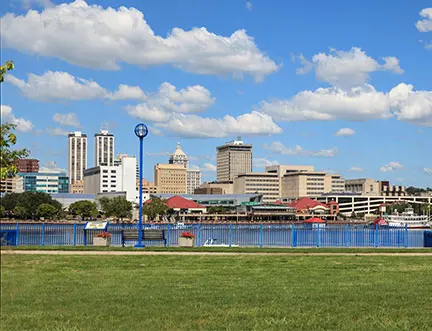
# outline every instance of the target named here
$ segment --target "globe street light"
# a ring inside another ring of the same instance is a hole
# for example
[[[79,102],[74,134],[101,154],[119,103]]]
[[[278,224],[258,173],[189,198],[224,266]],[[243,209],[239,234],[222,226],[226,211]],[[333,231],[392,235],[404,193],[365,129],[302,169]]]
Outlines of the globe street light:
[[[142,244],[143,235],[142,212],[143,205],[142,190],[142,186],[143,164],[143,138],[148,135],[148,129],[146,125],[142,123],[138,123],[135,127],[134,131],[136,136],[139,138],[140,144],[140,148],[139,171],[139,214],[138,237],[138,243],[134,247],[140,248],[144,247],[143,242]]]

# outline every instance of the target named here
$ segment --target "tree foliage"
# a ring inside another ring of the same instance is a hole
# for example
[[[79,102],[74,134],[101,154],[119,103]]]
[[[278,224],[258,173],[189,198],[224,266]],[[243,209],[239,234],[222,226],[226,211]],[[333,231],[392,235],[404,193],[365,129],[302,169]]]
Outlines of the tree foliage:
[[[34,219],[39,216],[38,211],[39,206],[43,204],[47,204],[51,206],[56,209],[55,215],[63,209],[61,203],[53,199],[49,194],[41,192],[24,192],[22,193],[13,193],[7,194],[0,200],[0,204],[5,208],[5,213],[11,216],[14,216],[18,218],[29,219]]]
[[[28,210],[25,207],[18,205],[13,209],[13,214],[16,218],[21,219],[27,219],[28,214]]]
[[[210,206],[208,209],[208,213],[210,214],[223,213],[225,212],[225,208],[222,206]]]
[[[99,200],[102,210],[106,217],[114,217],[121,220],[124,218],[132,218],[132,203],[124,198],[125,197],[118,197],[110,198],[104,197]]]
[[[5,210],[4,206],[0,205],[0,217],[6,216],[5,215]]]
[[[422,194],[420,193],[432,192],[432,188],[430,187],[425,188],[427,189],[412,187],[414,186],[409,186],[411,187],[407,187],[405,190],[408,195],[418,196]]]
[[[7,71],[13,70],[15,66],[13,61],[6,61],[6,63],[4,65],[0,66],[0,83],[4,81],[4,75],[5,75]]]
[[[77,201],[73,203],[69,206],[69,212],[73,215],[80,216],[84,222],[85,218],[93,217],[97,216],[98,212],[97,208],[95,203],[88,200],[80,200],[82,201]]]
[[[59,211],[56,207],[50,204],[46,203],[42,203],[42,204],[38,206],[36,213],[38,217],[41,217],[49,219],[53,219],[54,217]]]
[[[13,146],[15,145],[17,140],[16,136],[13,132],[17,125],[11,124],[2,124],[0,127],[0,179],[5,179],[5,178],[14,176],[17,172],[16,161],[21,158],[27,157],[29,155],[29,151],[26,149],[12,150]]]
[[[159,216],[167,214],[169,208],[167,207],[166,202],[166,201],[161,199],[155,198],[153,198],[150,202],[143,205],[143,214],[147,215],[150,219],[154,219],[157,216]]]

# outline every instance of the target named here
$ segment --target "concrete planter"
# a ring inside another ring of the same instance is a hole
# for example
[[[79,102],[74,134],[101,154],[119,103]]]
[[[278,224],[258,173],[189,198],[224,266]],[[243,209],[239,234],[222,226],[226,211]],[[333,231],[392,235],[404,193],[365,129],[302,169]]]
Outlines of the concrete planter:
[[[178,246],[181,247],[194,247],[195,245],[195,238],[191,238],[179,237],[178,240]]]
[[[93,246],[110,246],[111,244],[111,237],[107,238],[98,237],[94,237],[93,240]]]

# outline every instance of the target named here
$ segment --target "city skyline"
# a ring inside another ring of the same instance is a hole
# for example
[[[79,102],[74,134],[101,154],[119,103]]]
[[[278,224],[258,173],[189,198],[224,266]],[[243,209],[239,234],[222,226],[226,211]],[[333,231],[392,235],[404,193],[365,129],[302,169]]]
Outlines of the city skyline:
[[[67,170],[67,133],[79,130],[91,137],[103,127],[115,136],[115,152],[138,156],[138,142],[132,130],[137,122],[145,122],[151,130],[144,142],[145,158],[144,179],[153,180],[153,166],[158,163],[166,163],[178,140],[189,157],[190,165],[201,168],[204,181],[216,179],[216,147],[241,136],[246,143],[253,145],[253,171],[263,171],[265,166],[275,164],[314,165],[317,171],[335,172],[347,178],[371,178],[390,181],[396,185],[423,187],[432,186],[432,93],[431,88],[432,64],[432,10],[428,1],[403,2],[389,12],[386,5],[368,1],[357,4],[332,1],[324,5],[317,1],[293,4],[277,1],[270,7],[257,0],[247,9],[244,2],[217,2],[201,5],[197,2],[180,5],[173,1],[146,3],[122,1],[125,17],[150,29],[167,44],[181,42],[180,55],[150,59],[140,37],[151,45],[154,40],[142,32],[133,49],[109,49],[105,54],[98,43],[87,44],[89,57],[83,58],[71,31],[59,30],[58,34],[70,33],[69,45],[57,40],[53,48],[32,48],[24,37],[12,39],[13,34],[32,26],[32,37],[43,45],[54,42],[17,1],[10,1],[0,11],[3,28],[3,59],[15,60],[16,68],[7,75],[3,84],[2,119],[18,124],[18,147],[28,147],[32,152],[31,157],[41,159],[41,169],[57,167]],[[79,2],[64,4],[73,12],[80,13],[72,24],[79,24],[79,19],[91,14],[101,18],[111,5],[114,22],[120,19],[119,5],[104,1]],[[48,23],[61,12],[60,1],[52,1],[53,7],[43,9],[38,2],[29,1],[34,11]],[[206,52],[193,42],[192,36],[199,37],[202,43],[221,50],[220,56],[213,63]],[[89,167],[94,164],[91,156],[95,148],[93,139],[88,139],[87,154]],[[116,32],[124,35],[127,42],[130,31],[127,24]],[[159,15],[169,7],[177,14]],[[218,44],[218,38],[225,38],[226,48]],[[139,54],[135,58],[127,55],[132,50]],[[232,63],[233,56],[238,56],[236,65]],[[109,35],[115,32],[109,29],[105,32]],[[214,20],[222,16],[228,19]]]

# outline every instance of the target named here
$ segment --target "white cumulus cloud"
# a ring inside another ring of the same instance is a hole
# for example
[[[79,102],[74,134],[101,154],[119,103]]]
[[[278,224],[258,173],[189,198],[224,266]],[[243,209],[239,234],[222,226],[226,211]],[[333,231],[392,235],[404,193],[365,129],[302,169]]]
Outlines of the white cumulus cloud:
[[[177,114],[171,114],[169,121],[156,123],[157,126],[167,129],[173,134],[185,137],[213,138],[239,134],[244,135],[263,135],[280,134],[282,130],[273,120],[270,116],[254,111],[253,112],[240,115],[236,117],[229,115],[219,118],[203,117],[195,115]]]
[[[395,115],[399,120],[413,123],[424,126],[432,126],[432,91],[415,91],[413,85],[401,83],[389,92],[390,105],[393,110]]]
[[[1,122],[3,123],[7,123],[16,125],[16,130],[20,132],[30,132],[34,129],[34,124],[30,121],[23,118],[18,118],[14,115],[11,107],[7,105],[2,105],[0,106],[1,114]]]
[[[345,136],[343,137],[349,136],[353,136],[355,134],[355,130],[354,130],[350,128],[342,128],[338,130],[335,134],[337,136]]]
[[[5,76],[5,81],[15,85],[27,98],[42,101],[65,100],[72,100],[70,101],[104,98],[107,93],[108,92],[96,82],[77,77],[74,76],[66,72],[58,72],[48,71],[41,75],[37,75],[32,73],[28,74],[28,78],[27,82],[14,76],[9,74]]]
[[[432,175],[432,168],[426,168],[426,167],[423,169],[426,174],[431,175]]]
[[[353,172],[363,172],[364,170],[363,168],[356,166],[351,167],[348,171]]]
[[[387,164],[383,165],[380,169],[381,172],[392,172],[396,170],[404,168],[404,167],[400,162],[392,161]]]
[[[245,7],[250,11],[252,10],[253,6],[252,2],[251,1],[247,1],[245,4]]]
[[[216,172],[217,167],[216,166],[216,165],[210,163],[206,163],[200,168],[205,172]]]
[[[69,133],[70,132],[62,128],[48,128],[45,130],[49,135],[54,136],[67,136]]]
[[[76,114],[77,113],[69,113],[63,114],[59,113],[55,113],[53,117],[54,122],[55,122],[63,126],[69,126],[79,128],[81,127],[80,123]]]
[[[275,160],[269,160],[265,158],[253,158],[253,167],[256,168],[262,169],[268,166],[277,165],[279,164],[279,162]]]
[[[199,85],[189,86],[178,91],[175,86],[167,82],[165,82],[160,85],[159,89],[156,93],[148,94],[142,98],[144,101],[140,106],[146,109],[157,109],[161,111],[187,113],[191,113],[202,112],[214,104],[215,98],[211,96],[210,91],[204,87]]]
[[[140,87],[120,84],[116,91],[110,92],[93,81],[74,76],[66,72],[56,72],[48,71],[41,75],[29,74],[27,82],[12,75],[6,75],[5,81],[19,88],[26,97],[32,99],[42,101],[67,100],[71,100],[75,101],[80,100],[99,99],[118,100],[137,100],[144,103],[136,107],[145,112],[155,109],[159,111],[167,111],[187,113],[202,112],[214,104],[215,100],[210,91],[204,87],[199,85],[188,86],[179,90],[173,85],[167,82],[162,83],[157,92],[152,93],[150,92],[145,93]]]
[[[432,91],[422,90],[415,90],[413,85],[401,83],[386,93],[377,91],[372,85],[366,85],[345,90],[336,87],[320,88],[314,91],[301,91],[290,99],[280,100],[262,101],[258,107],[259,111],[269,115],[277,121],[304,121],[317,120],[321,121],[330,120],[364,121],[374,119],[387,119],[396,116],[397,120],[405,121],[424,126],[432,126]]]
[[[59,173],[66,173],[66,169],[57,166],[57,165],[55,161],[50,161],[46,163],[40,168],[40,172]]]
[[[297,145],[293,148],[289,148],[285,146],[280,142],[276,141],[269,145],[263,145],[264,148],[269,150],[274,153],[285,155],[309,156],[324,157],[335,157],[338,153],[338,148],[336,147],[314,151],[308,150],[303,149],[301,146]]]
[[[137,100],[144,99],[145,95],[141,88],[137,86],[131,86],[123,84],[120,84],[118,89],[114,92],[107,95],[106,98],[113,100],[128,100],[133,99]]]
[[[314,91],[304,91],[300,92],[290,99],[286,100],[282,100],[262,101],[259,106],[259,111],[271,115],[275,120],[286,121],[330,120],[342,119],[350,120],[386,119],[392,116],[389,109],[389,102],[388,97],[385,93],[376,91],[374,87],[370,85],[352,88],[345,90],[336,87],[326,88],[319,88]]]
[[[303,68],[297,70],[297,74],[304,74],[315,68],[316,79],[327,82],[336,87],[347,88],[366,84],[369,78],[370,73],[381,70],[390,71],[400,74],[404,71],[400,68],[399,61],[396,57],[382,57],[384,63],[380,64],[376,60],[369,56],[360,48],[354,47],[347,51],[336,50],[332,49],[329,54],[323,53],[319,53],[313,56],[311,61],[307,60],[303,55],[300,55],[299,60],[303,64]]]
[[[419,32],[432,32],[432,7],[430,8],[425,8],[420,11],[420,16],[424,19],[417,21],[416,26]]]
[[[195,27],[188,31],[178,28],[173,28],[166,37],[156,35],[145,19],[143,13],[137,9],[122,7],[117,9],[98,5],[90,5],[81,0],[68,3],[63,3],[51,8],[47,8],[40,12],[32,10],[23,15],[8,13],[1,18],[3,45],[27,53],[59,58],[72,64],[84,67],[111,70],[118,70],[122,62],[139,66],[170,65],[193,73],[222,75],[229,74],[240,76],[249,75],[258,81],[278,70],[279,66],[260,50],[245,30],[237,30],[229,36],[223,36],[210,32],[204,27],[199,28]]]

